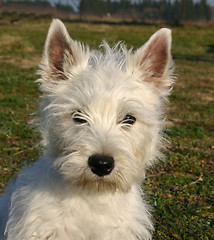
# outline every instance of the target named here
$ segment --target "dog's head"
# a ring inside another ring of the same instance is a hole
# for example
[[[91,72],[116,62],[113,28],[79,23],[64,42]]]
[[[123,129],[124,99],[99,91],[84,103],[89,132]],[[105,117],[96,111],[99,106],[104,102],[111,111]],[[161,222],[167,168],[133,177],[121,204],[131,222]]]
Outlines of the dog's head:
[[[63,23],[58,20],[53,20],[49,30],[44,50],[39,73],[42,77],[38,80],[43,95],[43,99],[40,110],[41,114],[41,127],[47,154],[53,156],[53,167],[65,180],[72,184],[96,191],[113,190],[127,191],[132,185],[141,181],[144,175],[144,170],[160,155],[159,151],[162,138],[160,133],[163,116],[163,99],[168,96],[172,83],[173,63],[171,57],[171,32],[168,28],[157,31],[138,51],[127,50],[123,44],[119,44],[112,48],[105,42],[101,45],[104,51],[91,51],[79,43],[71,39]]]

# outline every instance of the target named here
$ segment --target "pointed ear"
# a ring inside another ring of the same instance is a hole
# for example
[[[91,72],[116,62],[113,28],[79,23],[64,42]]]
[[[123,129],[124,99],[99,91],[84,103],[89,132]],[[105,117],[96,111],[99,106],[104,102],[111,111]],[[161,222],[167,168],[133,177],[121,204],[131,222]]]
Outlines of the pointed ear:
[[[80,43],[75,41],[71,39],[63,23],[59,19],[54,19],[51,24],[48,33],[45,44],[41,63],[41,67],[44,72],[48,73],[48,77],[54,80],[59,80],[66,79],[71,71],[75,66],[81,65],[84,58],[84,48]],[[87,58],[83,62],[87,63],[86,62]]]
[[[140,76],[143,81],[151,83],[158,88],[166,87],[170,87],[173,81],[172,82],[173,76],[172,78],[173,70],[173,63],[171,55],[171,30],[166,28],[162,28],[150,37],[150,39],[139,49],[135,53],[132,60],[132,68],[140,70]]]

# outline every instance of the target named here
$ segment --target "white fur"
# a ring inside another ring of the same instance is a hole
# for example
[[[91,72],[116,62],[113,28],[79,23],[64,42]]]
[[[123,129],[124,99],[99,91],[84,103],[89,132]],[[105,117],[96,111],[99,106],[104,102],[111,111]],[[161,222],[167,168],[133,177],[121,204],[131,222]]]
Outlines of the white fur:
[[[118,45],[111,49],[105,41],[102,46],[104,53],[92,51],[70,38],[62,22],[58,20],[53,20],[46,41],[39,73],[41,77],[38,81],[43,95],[40,110],[40,127],[43,138],[44,154],[31,168],[25,168],[15,182],[10,184],[7,191],[0,199],[0,240],[6,240],[134,240],[150,240],[153,229],[148,206],[144,201],[140,185],[144,177],[146,168],[161,156],[159,150],[162,145],[163,100],[168,96],[172,83],[173,64],[170,56],[171,42],[171,32],[167,29],[162,29],[155,33],[145,45],[135,52],[126,49],[125,45]],[[111,173],[103,177],[99,177],[93,173],[88,166],[88,158],[94,154],[114,156],[115,166]],[[166,50],[167,54],[156,56],[152,44],[156,41],[157,46]],[[135,116],[136,122],[132,125],[124,124],[123,119],[128,114]],[[152,67],[161,56],[165,56],[163,67]],[[72,118],[75,114],[84,119],[85,123],[77,125]],[[58,49],[57,45],[61,39],[65,42]],[[155,54],[150,55],[148,50]],[[57,59],[58,55],[64,58]]]

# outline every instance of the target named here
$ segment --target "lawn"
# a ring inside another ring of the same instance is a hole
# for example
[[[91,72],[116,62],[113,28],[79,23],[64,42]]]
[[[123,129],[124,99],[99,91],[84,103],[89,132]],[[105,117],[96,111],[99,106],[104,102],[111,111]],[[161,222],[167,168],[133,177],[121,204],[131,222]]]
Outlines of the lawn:
[[[173,47],[172,52],[175,60],[177,79],[167,110],[169,124],[165,132],[167,137],[172,142],[167,147],[165,162],[160,163],[148,171],[147,177],[143,187],[152,206],[155,226],[154,239],[167,239],[209,240],[214,239],[213,225],[214,221],[214,166],[213,161],[214,137],[214,28],[194,27],[172,27],[173,33]],[[35,73],[42,51],[50,19],[31,19],[30,23],[24,18],[11,24],[8,20],[0,20],[0,144],[0,194],[2,193],[11,176],[15,176],[23,166],[25,162],[32,163],[40,155],[39,134],[27,124],[32,118],[31,113],[36,111],[39,94],[37,85],[34,81],[37,77]],[[124,41],[128,46],[136,48],[142,45],[152,33],[162,26],[125,25],[101,25],[81,23],[73,23],[65,22],[70,34],[74,38],[88,44],[92,48],[98,46],[104,38],[112,45],[120,40]]]

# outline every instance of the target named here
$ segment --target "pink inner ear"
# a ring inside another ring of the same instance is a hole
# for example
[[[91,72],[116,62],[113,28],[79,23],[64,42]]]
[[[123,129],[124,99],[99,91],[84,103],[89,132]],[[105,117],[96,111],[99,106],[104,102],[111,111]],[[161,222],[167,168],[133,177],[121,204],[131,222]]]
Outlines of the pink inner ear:
[[[146,53],[141,62],[141,67],[145,61],[150,60],[151,66],[150,64],[149,68],[146,70],[152,73],[151,79],[146,79],[146,81],[150,82],[154,82],[154,77],[157,78],[162,76],[164,72],[168,59],[168,55],[167,42],[166,37],[162,34],[161,34],[152,41],[149,46],[146,50]]]
[[[65,50],[69,50],[71,53],[71,50],[68,43],[62,33],[58,31],[55,31],[51,37],[48,48],[49,63],[51,68],[53,68],[53,70],[63,71],[63,66],[64,56]]]

